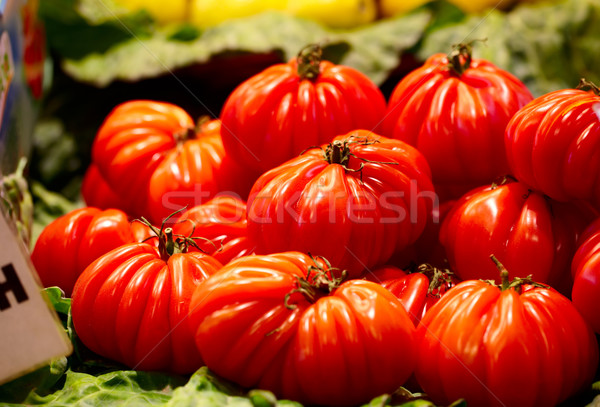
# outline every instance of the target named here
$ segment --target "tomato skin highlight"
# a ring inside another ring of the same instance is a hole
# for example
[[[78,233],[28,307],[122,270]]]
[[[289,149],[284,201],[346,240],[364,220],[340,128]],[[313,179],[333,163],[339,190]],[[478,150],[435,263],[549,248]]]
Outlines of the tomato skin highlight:
[[[522,107],[534,98],[524,84],[511,74],[482,59],[473,58],[469,67],[460,76],[450,70],[448,57],[444,54],[435,54],[428,58],[424,65],[405,76],[395,87],[389,101],[381,132],[385,136],[405,141],[423,153],[430,165],[436,190],[442,201],[457,198],[471,189],[492,182],[495,178],[507,174],[509,169],[504,152],[504,131],[511,117]]]
[[[255,183],[249,197],[247,209],[249,235],[257,244],[256,253],[265,254],[292,250],[322,256],[341,269],[346,269],[352,278],[360,276],[364,269],[383,264],[396,252],[410,245],[421,235],[432,207],[437,202],[430,179],[428,164],[417,150],[403,142],[378,136],[365,130],[359,130],[334,138],[332,146],[345,144],[352,155],[346,164],[329,164],[324,155],[328,146],[313,149],[263,174]]]
[[[298,61],[294,58],[287,63],[273,65],[239,85],[229,96],[224,105],[220,116],[223,126],[223,141],[226,151],[247,169],[262,173],[298,155],[307,148],[330,142],[336,136],[357,129],[374,130],[383,117],[386,104],[384,96],[379,89],[368,77],[352,68],[325,61],[320,62],[318,75],[313,79],[303,79],[298,73]]]
[[[556,200],[562,201],[587,200],[600,209],[600,120],[598,116],[600,109],[600,96],[583,90],[571,89],[562,89],[538,97],[514,115],[506,129],[505,142],[508,161],[513,175],[523,182]]]
[[[75,210],[55,220],[45,227],[38,238],[31,255],[31,259],[44,287],[59,286],[69,298],[76,280],[88,265],[99,257],[115,248],[127,243],[139,242],[150,236],[149,229],[142,225],[132,225],[125,213],[117,209],[102,210],[94,207],[88,207]]]
[[[248,388],[261,388],[271,390],[280,398],[287,398],[308,404],[331,405],[355,405],[383,393],[392,392],[410,376],[414,367],[414,326],[398,299],[380,285],[362,280],[346,281],[330,294],[321,296],[312,303],[303,295],[297,292],[290,295],[289,302],[296,308],[288,309],[285,305],[285,297],[297,288],[298,277],[306,277],[309,267],[316,265],[313,258],[295,251],[262,256],[258,255],[238,258],[210,278],[195,291],[190,306],[190,319],[195,331],[197,345],[208,367],[223,377]]]
[[[216,259],[199,252],[174,254],[164,261],[156,247],[143,243],[132,243],[117,248],[96,260],[82,273],[73,290],[72,307],[73,323],[79,337],[86,346],[100,355],[122,363],[133,369],[166,371],[181,374],[192,373],[204,364],[196,348],[187,317],[190,299],[195,288],[222,266]]]
[[[445,248],[451,268],[461,280],[478,279],[490,279],[498,282],[498,271],[489,258],[492,253],[510,270],[519,275],[528,275],[532,273],[536,281],[551,285],[565,295],[569,295],[573,283],[569,272],[571,259],[575,252],[578,238],[589,223],[596,216],[595,211],[567,203],[553,201],[534,191],[530,190],[528,186],[519,182],[509,182],[503,185],[478,188],[468,193],[455,204],[443,222],[440,232],[440,239]]]
[[[594,334],[569,300],[552,289],[523,286],[521,294],[513,289],[503,291],[480,280],[468,280],[449,290],[426,314],[417,332],[419,346],[416,378],[423,389],[437,403],[445,405],[463,397],[469,405],[502,406],[543,406],[556,405],[591,383],[598,363],[598,346]]]

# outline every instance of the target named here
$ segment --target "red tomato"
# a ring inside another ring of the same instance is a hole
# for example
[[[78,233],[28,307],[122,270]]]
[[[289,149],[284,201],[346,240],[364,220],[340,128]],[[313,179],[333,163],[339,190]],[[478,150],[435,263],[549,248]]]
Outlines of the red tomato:
[[[358,130],[335,138],[331,144],[310,150],[262,175],[253,186],[248,203],[248,234],[257,243],[257,253],[264,254],[293,250],[323,256],[342,269],[347,269],[351,277],[358,277],[363,270],[386,262],[394,252],[403,249],[415,241],[423,231],[429,212],[436,198],[432,189],[427,162],[416,149],[398,140],[387,139],[364,130]]]
[[[430,164],[436,192],[445,199],[456,198],[471,189],[491,182],[497,177],[508,173],[508,165],[504,152],[504,130],[512,115],[533,98],[527,87],[511,74],[482,59],[471,58],[470,46],[461,45],[452,53],[450,59],[444,54],[435,54],[428,59],[423,66],[415,70],[402,79],[394,89],[389,101],[382,132],[384,136],[400,139],[414,146],[424,154]]]
[[[263,256],[249,256],[236,259],[210,278],[195,291],[190,306],[190,319],[195,331],[197,345],[206,364],[212,371],[247,388],[259,388],[273,391],[277,396],[312,405],[358,405],[380,394],[393,392],[410,376],[414,366],[414,326],[397,298],[378,284],[363,280],[354,280],[336,284],[323,262],[296,251]]]
[[[201,252],[186,253],[177,242],[177,250],[169,249],[168,240],[163,234],[159,248],[145,243],[136,243],[123,245],[97,259],[82,273],[73,290],[72,305],[72,320],[78,336],[87,347],[101,356],[123,363],[133,369],[167,371],[182,374],[190,373],[198,369],[203,363],[194,343],[194,337],[187,317],[190,300],[195,288],[222,266],[216,259]]]
[[[591,92],[573,89],[562,89],[539,97],[518,112],[507,126],[505,140],[508,159],[513,174],[516,178],[556,200],[567,201],[579,199],[591,201],[600,209],[600,158],[598,154],[600,150],[600,96]]]
[[[487,279],[498,280],[498,271],[488,257],[493,254],[511,270],[516,274],[525,275],[532,273],[536,281],[549,284],[566,295],[570,293],[572,282],[569,271],[571,260],[575,252],[578,238],[595,215],[592,211],[587,211],[573,204],[557,202],[529,189],[525,184],[517,182],[509,182],[503,185],[497,185],[482,187],[471,192],[457,202],[445,219],[440,230],[440,240],[445,248],[451,268],[461,280],[476,279]]]
[[[569,300],[554,290],[526,284],[520,287],[508,288],[508,282],[499,287],[480,280],[470,280],[461,283],[448,291],[430,310],[422,320],[417,332],[418,344],[418,361],[415,374],[420,385],[436,404],[445,405],[463,397],[469,406],[555,406],[592,382],[598,363],[598,347],[594,334]],[[536,270],[530,269],[529,274],[536,274]]]
[[[197,134],[194,130],[194,123],[187,113],[175,105],[159,102],[137,100],[121,104],[110,113],[99,130],[93,145],[93,161],[111,188],[139,212],[134,216],[147,215],[152,222],[160,224],[168,215],[185,206],[194,206],[207,201],[220,192],[227,192],[239,195],[246,195],[254,178],[225,154],[220,134],[220,125],[218,121],[205,122]]]
[[[102,210],[90,207],[75,210],[55,220],[44,228],[37,240],[31,255],[31,259],[44,286],[59,286],[69,297],[76,280],[86,267],[100,256],[115,248],[127,243],[139,242],[151,236],[148,228],[140,224],[136,225],[130,223],[125,213],[117,209]]]
[[[459,282],[451,273],[439,270],[427,264],[424,264],[418,267],[416,271],[408,274],[397,267],[391,266],[387,266],[381,267],[366,275],[367,280],[379,283],[395,295],[400,301],[416,327],[425,314],[439,299],[445,292]]]
[[[101,209],[107,209],[111,208],[116,209],[120,209],[126,213],[130,212],[126,207],[123,201],[110,187],[106,182],[100,173],[96,165],[92,163],[85,172],[81,186],[81,194],[87,206],[94,207]]]
[[[308,148],[330,142],[336,136],[355,129],[374,129],[383,118],[386,102],[380,90],[367,76],[352,68],[321,60],[321,49],[317,46],[309,46],[302,50],[297,57],[284,64],[275,64],[239,85],[226,100],[220,116],[223,123],[223,140],[226,150],[247,168],[264,172],[296,156]]]
[[[175,234],[191,237],[195,237],[199,249],[213,256],[223,264],[227,264],[235,258],[255,253],[255,244],[248,238],[246,212],[246,203],[232,196],[217,196],[208,202],[194,207],[182,213],[172,227]],[[193,251],[194,247],[189,248]]]
[[[598,311],[600,308],[600,219],[597,219],[589,226],[581,237],[579,247],[573,259],[571,269],[574,280],[572,295],[572,300],[574,305],[597,333],[600,333],[600,315]]]

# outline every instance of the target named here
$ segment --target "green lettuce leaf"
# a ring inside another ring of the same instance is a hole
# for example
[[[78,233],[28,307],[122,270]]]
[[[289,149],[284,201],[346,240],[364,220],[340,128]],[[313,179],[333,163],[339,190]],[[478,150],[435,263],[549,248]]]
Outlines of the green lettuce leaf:
[[[419,40],[430,19],[430,13],[425,9],[408,15],[380,22],[353,30],[343,31],[330,30],[314,22],[275,12],[266,12],[253,16],[224,23],[197,33],[198,37],[189,41],[194,35],[182,33],[182,27],[168,27],[155,31],[148,37],[136,36],[112,46],[104,52],[91,53],[81,59],[65,58],[62,64],[64,70],[76,80],[103,87],[114,81],[136,81],[165,74],[190,65],[207,63],[214,56],[233,51],[240,52],[263,53],[280,52],[283,60],[291,58],[305,45],[316,42],[326,45],[345,44],[345,53],[336,61],[359,69],[377,83],[381,83],[390,71],[398,65],[402,51],[414,46]]]
[[[600,3],[596,0],[567,0],[559,3],[521,6],[506,14],[498,11],[492,11],[482,15],[472,16],[457,24],[452,24],[435,31],[426,37],[418,52],[419,58],[424,59],[437,52],[448,52],[454,44],[480,39],[486,39],[485,44],[476,44],[474,48],[474,57],[487,59],[515,75],[525,83],[535,96],[559,89],[576,87],[581,76],[596,83],[600,82],[600,72],[597,68],[600,64]]]

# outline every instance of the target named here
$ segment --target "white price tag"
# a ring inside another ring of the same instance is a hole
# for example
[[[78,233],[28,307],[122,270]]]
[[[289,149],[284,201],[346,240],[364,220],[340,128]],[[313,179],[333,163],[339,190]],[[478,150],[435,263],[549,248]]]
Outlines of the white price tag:
[[[56,314],[44,298],[32,266],[23,244],[18,239],[1,212],[0,214],[0,384],[9,381],[41,366],[51,359],[70,354],[72,350],[71,344]]]

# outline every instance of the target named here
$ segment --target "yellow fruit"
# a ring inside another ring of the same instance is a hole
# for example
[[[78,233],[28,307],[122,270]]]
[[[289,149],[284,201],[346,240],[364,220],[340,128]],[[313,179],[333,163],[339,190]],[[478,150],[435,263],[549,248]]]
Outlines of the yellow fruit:
[[[413,10],[418,7],[430,1],[431,0],[380,0],[380,5],[381,13],[383,17],[390,17],[403,14]]]
[[[187,13],[187,6],[188,0],[170,0],[166,2],[162,0],[117,0],[119,5],[132,11],[136,11],[144,8],[157,22],[162,24],[171,23],[179,23],[185,21],[185,17]]]
[[[191,0],[190,15],[190,22],[201,28],[211,27],[221,23],[227,20],[249,16],[269,10],[284,10],[286,6],[286,0]]]
[[[334,28],[351,28],[374,21],[377,15],[377,9],[376,0],[289,0],[287,10],[293,15],[313,20]]]
[[[502,0],[504,1],[496,0],[448,0],[455,5],[463,11],[467,13],[476,13],[480,12],[494,8],[502,9],[508,7],[515,2],[511,0]]]

